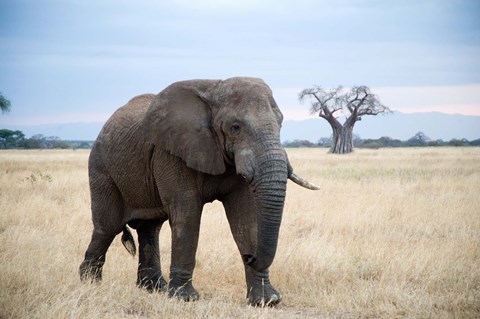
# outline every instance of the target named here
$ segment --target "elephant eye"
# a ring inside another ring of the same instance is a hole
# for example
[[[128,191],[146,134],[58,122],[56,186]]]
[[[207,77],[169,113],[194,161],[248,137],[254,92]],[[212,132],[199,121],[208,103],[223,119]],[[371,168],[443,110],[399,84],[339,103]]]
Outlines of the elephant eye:
[[[236,123],[232,125],[231,128],[231,132],[235,134],[238,134],[241,130],[241,128],[239,124]]]

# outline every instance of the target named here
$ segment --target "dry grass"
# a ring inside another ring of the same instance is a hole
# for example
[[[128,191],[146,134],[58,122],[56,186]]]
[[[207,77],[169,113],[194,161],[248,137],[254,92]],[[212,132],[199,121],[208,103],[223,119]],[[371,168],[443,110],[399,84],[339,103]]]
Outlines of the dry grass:
[[[169,299],[162,294],[149,294],[135,287],[137,260],[129,256],[117,238],[109,250],[102,284],[83,284],[79,282],[77,270],[89,240],[91,229],[87,175],[87,151],[1,151],[0,159],[0,318],[336,318],[480,318],[480,148],[441,148],[435,149],[405,149],[361,150],[346,156],[327,155],[325,149],[302,149],[288,150],[291,161],[299,174],[321,185],[322,190],[313,193],[290,183],[277,256],[271,270],[272,281],[284,295],[284,302],[276,309],[258,309],[246,306],[243,268],[220,203],[216,202],[205,207],[194,281],[202,296],[199,302],[184,303]],[[164,226],[161,237],[162,266],[168,274],[170,235],[169,226]]]

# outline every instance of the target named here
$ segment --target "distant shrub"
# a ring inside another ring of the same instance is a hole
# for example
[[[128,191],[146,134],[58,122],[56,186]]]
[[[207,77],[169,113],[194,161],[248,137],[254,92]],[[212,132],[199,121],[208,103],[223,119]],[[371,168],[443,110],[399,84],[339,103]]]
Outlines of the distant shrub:
[[[294,148],[305,147],[309,148],[314,147],[318,147],[318,145],[311,142],[307,140],[299,140],[297,139],[293,141],[287,141],[283,143],[283,146],[289,148]]]

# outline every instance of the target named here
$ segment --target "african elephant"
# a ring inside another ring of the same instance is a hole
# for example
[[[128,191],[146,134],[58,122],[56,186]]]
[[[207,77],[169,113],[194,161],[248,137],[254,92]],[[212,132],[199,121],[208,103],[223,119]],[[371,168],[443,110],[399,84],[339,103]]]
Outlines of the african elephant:
[[[89,156],[89,181],[91,196],[92,219],[94,227],[92,237],[79,271],[81,279],[100,280],[107,250],[116,235],[123,232],[122,241],[129,252],[135,254],[135,243],[127,225],[137,230],[139,246],[138,285],[151,291],[166,290],[168,294],[186,301],[198,299],[199,295],[192,284],[201,215],[204,204],[217,199],[223,203],[231,230],[245,266],[248,302],[254,305],[277,304],[283,297],[269,282],[269,268],[275,256],[288,178],[307,188],[317,189],[317,187],[294,174],[279,139],[282,116],[269,88],[262,80],[253,78],[231,78],[226,80],[194,80],[177,82],[169,86],[157,95],[146,94],[135,97],[114,113],[101,130]],[[168,284],[162,275],[159,254],[159,230],[167,219],[172,231],[172,247],[170,279]]]

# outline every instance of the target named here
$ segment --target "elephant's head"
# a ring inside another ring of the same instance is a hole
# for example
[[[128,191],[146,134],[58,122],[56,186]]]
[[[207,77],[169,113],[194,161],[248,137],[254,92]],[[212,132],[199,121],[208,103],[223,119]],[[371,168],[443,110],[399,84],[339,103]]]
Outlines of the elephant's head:
[[[222,81],[212,80],[195,80],[174,83],[156,96],[147,113],[143,123],[147,137],[152,142],[184,160],[187,166],[201,172],[213,175],[219,175],[225,172],[227,165],[234,166],[238,175],[243,176],[250,186],[256,200],[257,212],[257,250],[254,254],[244,256],[244,261],[258,271],[264,271],[270,266],[275,254],[285,198],[286,184],[288,177],[306,188],[316,189],[316,187],[295,175],[288,161],[286,153],[280,142],[280,129],[283,117],[273,97],[270,89],[262,80],[253,78],[233,78]]]

